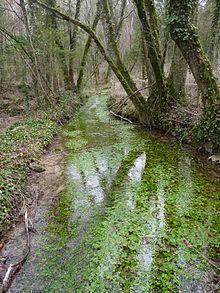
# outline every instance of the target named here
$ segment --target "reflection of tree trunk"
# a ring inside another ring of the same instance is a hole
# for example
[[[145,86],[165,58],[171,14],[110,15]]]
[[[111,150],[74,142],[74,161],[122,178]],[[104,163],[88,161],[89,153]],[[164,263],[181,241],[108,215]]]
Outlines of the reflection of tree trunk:
[[[89,35],[84,48],[83,56],[81,61],[79,73],[77,83],[77,91],[80,92],[82,84],[84,72],[85,67],[86,63],[86,60],[92,40],[91,36]],[[92,25],[92,29],[95,31],[99,21],[100,17],[101,9],[100,0],[97,3],[97,9],[95,17]]]
[[[114,200],[114,194],[118,188],[120,188],[124,182],[124,180],[127,180],[127,178],[129,171],[134,164],[134,162],[143,152],[143,150],[134,150],[136,151],[131,151],[121,162],[120,166],[110,187],[109,200],[108,204],[111,205]]]
[[[216,109],[215,105],[216,101],[220,99],[220,93],[209,62],[204,53],[199,40],[198,35],[192,23],[193,11],[194,7],[192,5],[188,5],[185,1],[180,3],[178,0],[170,0],[170,5],[169,10],[171,22],[170,23],[171,36],[181,51],[187,62],[193,74],[200,91],[201,91],[204,108],[204,113],[205,117],[212,117],[214,120]],[[197,5],[197,1],[193,0],[193,5]],[[186,21],[179,21],[184,19]]]
[[[174,48],[174,50],[173,57],[170,70],[169,75],[167,80],[170,91],[172,97],[175,102],[184,102],[186,97],[185,87],[188,69],[188,65],[180,50],[179,49],[175,43]]]

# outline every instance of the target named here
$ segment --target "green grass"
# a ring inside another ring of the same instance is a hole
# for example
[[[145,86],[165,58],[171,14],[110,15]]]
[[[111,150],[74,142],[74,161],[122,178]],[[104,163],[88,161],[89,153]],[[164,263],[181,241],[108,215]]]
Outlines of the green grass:
[[[0,135],[0,237],[10,224],[17,213],[18,210],[22,201],[22,185],[27,177],[28,163],[37,159],[44,149],[52,140],[57,130],[57,124],[47,119],[29,119],[21,122],[17,122],[11,126],[8,130]]]

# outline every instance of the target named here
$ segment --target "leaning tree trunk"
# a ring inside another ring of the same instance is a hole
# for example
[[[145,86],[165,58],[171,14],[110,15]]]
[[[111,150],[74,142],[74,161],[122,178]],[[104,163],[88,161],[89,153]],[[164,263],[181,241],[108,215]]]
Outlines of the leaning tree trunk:
[[[198,2],[195,0],[191,0],[189,6],[188,2],[181,2],[177,0],[170,0],[170,5],[169,9],[170,13],[170,28],[171,36],[181,51],[187,62],[193,74],[198,86],[201,93],[204,106],[204,113],[208,115],[210,112],[210,108],[214,111],[216,101],[220,99],[220,95],[217,83],[214,77],[210,63],[207,58],[200,43],[199,39],[198,34],[193,24],[192,16],[193,8]]]
[[[86,59],[91,45],[92,39],[93,38],[89,35],[85,45],[83,54],[80,66],[79,73],[77,81],[77,92],[80,92],[81,90],[84,73],[84,71],[86,63]],[[93,29],[95,31],[99,21],[101,12],[101,0],[99,0],[97,3],[97,9],[95,17],[93,21],[92,27],[92,31]]]
[[[123,83],[127,85],[127,89],[128,87],[130,92],[126,91],[131,98],[132,101],[139,115],[140,121],[144,124],[148,124],[149,122],[148,117],[146,117],[147,109],[147,103],[145,99],[141,94],[123,62],[118,47],[116,36],[116,32],[110,15],[109,8],[108,0],[103,0],[103,9],[105,17],[107,29],[108,29],[108,35],[109,41],[114,58],[117,65],[117,69],[123,78],[124,79]]]
[[[152,90],[153,96],[148,99],[148,104],[150,105],[151,113],[155,114],[156,111],[158,117],[161,112],[167,109],[168,95],[163,67],[162,56],[159,39],[159,32],[156,13],[154,3],[152,0],[134,0],[137,8],[138,16],[142,26],[143,33],[147,46],[148,50],[148,54],[154,74],[156,83],[153,92]],[[153,106],[155,111],[151,111]],[[154,117],[151,118],[154,119]]]
[[[184,1],[174,0],[170,0],[169,11],[170,17],[170,30],[171,36],[180,49],[188,64],[194,76],[195,80],[202,95],[202,99],[204,107],[203,116],[203,120],[201,123],[201,139],[208,140],[215,140],[214,142],[220,145],[220,129],[217,118],[217,114],[219,106],[220,94],[217,83],[212,71],[211,65],[204,52],[199,40],[198,34],[193,23],[193,12],[194,8],[197,4],[197,0]]]

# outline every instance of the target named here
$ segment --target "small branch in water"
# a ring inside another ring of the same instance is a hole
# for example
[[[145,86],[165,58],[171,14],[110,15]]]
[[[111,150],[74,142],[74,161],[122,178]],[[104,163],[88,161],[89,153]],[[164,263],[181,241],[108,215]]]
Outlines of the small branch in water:
[[[30,240],[29,223],[30,221],[28,217],[27,206],[26,207],[25,197],[24,200],[24,205],[25,209],[24,218],[25,229],[26,233],[27,241],[26,247],[27,245],[27,250],[25,254],[21,260],[16,263],[12,264],[10,264],[8,268],[2,283],[2,285],[0,288],[0,292],[3,293],[7,292],[16,274],[20,271],[28,256],[30,252]]]
[[[130,120],[122,116],[115,113],[111,110],[110,109],[110,113],[116,117],[121,119],[125,121],[131,123],[129,124],[133,124],[134,123]]]

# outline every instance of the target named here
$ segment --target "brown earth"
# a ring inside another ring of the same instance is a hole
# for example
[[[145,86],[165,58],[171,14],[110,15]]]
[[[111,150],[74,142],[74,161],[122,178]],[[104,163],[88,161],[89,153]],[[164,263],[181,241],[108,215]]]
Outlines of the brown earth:
[[[43,228],[49,220],[48,211],[51,210],[58,198],[60,193],[64,190],[65,166],[64,160],[65,152],[61,144],[61,138],[57,137],[53,143],[46,149],[39,162],[40,165],[45,168],[45,171],[41,173],[30,171],[24,193],[30,230],[29,231],[31,249],[31,257],[35,257],[32,253],[34,249],[37,238],[40,237]],[[24,218],[25,212],[25,208],[23,207],[20,212],[17,220],[12,228],[4,238],[0,241],[0,283],[1,283],[10,265],[20,261],[23,257],[27,249],[27,234],[25,228],[25,223]],[[1,286],[0,291],[1,293]]]

